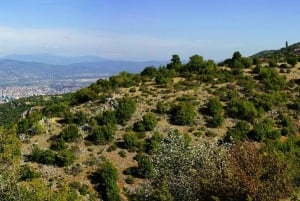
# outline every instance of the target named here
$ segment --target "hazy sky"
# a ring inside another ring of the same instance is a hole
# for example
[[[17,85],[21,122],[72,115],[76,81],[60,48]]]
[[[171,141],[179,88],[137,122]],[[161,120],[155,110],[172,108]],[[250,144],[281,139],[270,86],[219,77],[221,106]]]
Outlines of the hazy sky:
[[[290,44],[300,41],[300,0],[294,0],[202,0],[79,0],[0,0],[0,55],[4,55],[16,53],[30,54],[35,53],[48,53],[60,55],[94,55],[107,58],[133,60],[169,60],[172,54],[179,54],[183,60],[194,54],[199,54],[208,59],[220,60],[231,56],[234,51],[239,50],[243,55],[248,56],[264,49],[277,49],[284,46],[286,39]]]

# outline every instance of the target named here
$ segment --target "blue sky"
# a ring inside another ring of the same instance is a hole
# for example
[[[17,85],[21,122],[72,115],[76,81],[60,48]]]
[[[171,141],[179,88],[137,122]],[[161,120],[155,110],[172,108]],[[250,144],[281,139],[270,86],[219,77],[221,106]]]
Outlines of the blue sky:
[[[192,54],[199,54],[208,59],[221,60],[231,56],[234,51],[239,50],[243,55],[248,56],[265,49],[277,49],[283,47],[286,40],[291,44],[299,41],[300,27],[299,21],[300,17],[300,0],[275,0],[271,1],[261,0],[244,1],[240,0],[211,0],[207,1],[195,0],[153,0],[149,1],[135,0],[11,0],[7,1],[2,0],[0,10],[0,55],[19,54],[47,53],[70,56],[81,55],[94,55],[114,59],[139,60],[169,60],[172,54],[179,54],[181,58],[187,60]]]

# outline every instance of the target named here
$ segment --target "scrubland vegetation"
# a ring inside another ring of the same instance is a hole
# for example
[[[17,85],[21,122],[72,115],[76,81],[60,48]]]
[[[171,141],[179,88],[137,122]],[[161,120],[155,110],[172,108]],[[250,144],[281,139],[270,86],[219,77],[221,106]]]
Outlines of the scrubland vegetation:
[[[106,80],[99,80],[95,83],[74,93],[49,97],[32,97],[1,105],[0,156],[0,200],[98,200],[117,201],[122,200],[143,201],[170,201],[175,200],[198,201],[251,201],[298,200],[300,183],[300,138],[299,134],[300,104],[299,88],[300,72],[297,55],[287,54],[252,58],[244,57],[238,52],[234,52],[232,57],[218,64],[211,60],[205,60],[199,55],[192,55],[187,63],[182,63],[179,55],[173,55],[169,63],[158,68],[146,67],[139,75],[123,72]]]

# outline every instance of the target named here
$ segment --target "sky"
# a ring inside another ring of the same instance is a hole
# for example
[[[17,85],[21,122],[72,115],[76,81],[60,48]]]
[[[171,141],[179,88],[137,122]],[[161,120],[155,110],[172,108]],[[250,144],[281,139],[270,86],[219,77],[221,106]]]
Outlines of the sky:
[[[143,61],[156,60],[169,60],[173,54],[177,54],[184,60],[197,53],[207,59],[212,59],[218,61],[231,57],[234,51],[240,51],[242,55],[249,56],[265,49],[278,49],[285,46],[285,40],[292,44],[300,41],[300,11],[300,0],[253,0],[249,1],[237,0],[155,0],[146,1],[140,0],[8,0],[0,0],[0,56],[12,54],[52,54],[64,56],[81,56],[92,55],[110,59]]]

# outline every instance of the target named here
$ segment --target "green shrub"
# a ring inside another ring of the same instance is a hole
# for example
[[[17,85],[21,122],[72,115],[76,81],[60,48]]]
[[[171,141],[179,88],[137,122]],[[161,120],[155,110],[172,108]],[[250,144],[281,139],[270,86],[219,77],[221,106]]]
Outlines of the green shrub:
[[[69,149],[65,150],[63,150],[59,152],[58,153],[56,156],[56,164],[61,167],[69,166],[75,161],[76,157],[73,151]]]
[[[232,100],[230,103],[228,112],[230,116],[244,120],[250,121],[250,122],[254,121],[254,119],[258,117],[258,113],[253,103],[247,100],[243,100],[243,99],[241,100]]]
[[[93,129],[92,133],[89,135],[88,139],[92,142],[97,145],[103,145],[108,143],[112,141],[114,137],[115,133],[115,127],[110,125],[105,125],[101,126],[97,126],[97,127]]]
[[[128,97],[125,97],[119,101],[119,104],[115,112],[116,118],[117,118],[117,122],[121,124],[125,124],[128,120],[130,120],[136,109],[136,105],[135,101]]]
[[[147,113],[147,114],[143,116],[143,120],[139,121],[134,124],[133,130],[137,132],[150,131],[152,131],[155,127],[157,123],[157,121],[156,116],[152,113]]]
[[[73,124],[70,125],[63,129],[62,130],[59,136],[62,139],[66,142],[73,142],[81,138],[81,134],[80,134],[77,126]]]
[[[20,168],[20,180],[22,181],[31,180],[35,178],[39,178],[41,175],[40,173],[36,172],[33,168],[26,164],[24,166],[23,164]]]
[[[270,139],[277,139],[280,135],[280,133],[279,132],[275,130],[274,126],[275,126],[273,121],[269,119],[264,119],[264,120],[254,124],[253,129],[248,133],[248,137],[253,140],[258,142],[262,141],[267,138]]]
[[[127,133],[123,135],[123,140],[124,148],[128,149],[130,151],[136,151],[138,147],[139,143],[138,138],[135,133],[131,132]]]
[[[125,180],[126,183],[129,184],[133,184],[134,183],[134,179],[130,174]]]
[[[240,121],[233,127],[228,129],[228,130],[224,139],[227,142],[231,142],[232,140],[237,141],[244,141],[246,138],[250,130],[250,125],[245,121]]]
[[[181,103],[172,106],[171,109],[170,113],[171,115],[171,121],[173,124],[180,125],[189,125],[193,123],[194,119],[196,116],[196,114],[194,106],[188,102],[179,102]]]
[[[51,148],[53,150],[58,150],[58,151],[67,149],[68,147],[64,140],[65,139],[60,138],[58,138],[51,141],[50,149]]]
[[[168,105],[165,103],[161,101],[159,101],[158,103],[157,101],[156,110],[155,111],[159,114],[163,114],[167,113],[168,109]]]
[[[100,125],[105,125],[109,124],[114,125],[117,123],[116,115],[114,111],[104,111],[104,112],[96,117],[97,123]]]
[[[140,154],[139,152],[136,157],[137,163],[138,161],[137,175],[143,178],[151,178],[153,175],[153,169],[152,164],[149,158],[149,157],[144,154]]]
[[[100,183],[101,194],[103,199],[107,201],[121,201],[121,199],[119,193],[120,191],[118,186],[117,183],[118,176],[116,168],[110,163],[111,162],[106,161],[99,167],[96,173],[98,175]]]

